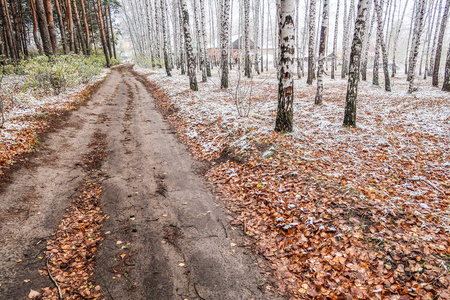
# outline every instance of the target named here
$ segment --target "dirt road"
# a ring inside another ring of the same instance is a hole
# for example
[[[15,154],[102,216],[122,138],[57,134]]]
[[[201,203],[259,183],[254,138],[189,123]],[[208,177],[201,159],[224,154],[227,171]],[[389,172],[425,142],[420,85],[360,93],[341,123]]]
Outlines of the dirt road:
[[[39,152],[28,165],[15,172],[11,181],[0,193],[0,299],[26,299],[30,290],[52,285],[48,278],[38,275],[38,270],[43,268],[45,263],[42,259],[48,237],[52,235],[77,192],[83,177],[81,162],[95,136],[101,133],[104,138],[106,155],[99,174],[103,189],[100,206],[109,217],[104,224],[105,240],[97,256],[96,271],[96,283],[101,286],[107,299],[280,299],[267,292],[270,288],[268,279],[261,276],[256,256],[241,246],[244,238],[239,231],[229,225],[230,220],[222,208],[222,203],[211,192],[208,185],[195,171],[200,165],[176,139],[170,128],[156,109],[154,101],[140,79],[131,74],[128,68],[114,70],[88,104],[72,114],[60,129],[48,135]],[[127,260],[121,260],[121,254],[126,254]]]

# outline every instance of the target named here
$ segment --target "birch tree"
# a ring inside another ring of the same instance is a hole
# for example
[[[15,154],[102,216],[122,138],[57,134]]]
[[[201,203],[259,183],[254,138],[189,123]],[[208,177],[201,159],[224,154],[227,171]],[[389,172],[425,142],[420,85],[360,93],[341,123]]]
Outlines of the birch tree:
[[[280,132],[291,132],[293,129],[293,114],[294,82],[295,43],[294,14],[295,3],[294,0],[277,0],[278,12],[279,50],[280,48],[279,59],[279,67],[278,78],[279,82],[278,87],[278,104],[275,131]]]
[[[249,33],[250,27],[249,29],[250,5],[250,0],[244,0],[244,48],[245,46],[244,55],[244,73],[246,77],[250,78],[251,76],[251,70],[250,51],[250,44]]]
[[[442,90],[445,91],[450,92],[450,43],[449,45],[449,49],[447,55],[445,70],[444,81]]]
[[[335,73],[337,65],[337,42],[339,23],[339,14],[340,2],[341,1],[337,0],[336,16],[335,23],[335,27],[333,43],[333,54],[331,70],[331,79],[335,79]]]
[[[440,59],[441,59],[442,47],[446,25],[448,17],[450,6],[450,0],[447,0],[446,3],[444,12],[440,27],[439,35],[438,39],[433,72],[432,83],[433,86],[438,86],[439,77]],[[448,64],[448,57],[447,59],[447,66]],[[447,72],[447,68],[446,66],[446,70]]]
[[[311,85],[313,81],[314,77],[315,69],[315,29],[316,29],[315,22],[316,18],[315,14],[316,6],[316,0],[310,0],[309,19],[309,30],[308,53],[308,71],[307,84]]]
[[[324,62],[326,58],[325,53],[327,39],[328,29],[328,23],[329,7],[328,0],[323,0],[323,13],[321,29],[320,34],[319,57],[318,64],[317,87],[317,91],[315,99],[315,105],[322,105],[323,84]]]
[[[379,4],[377,0],[374,0],[375,5],[375,9],[377,13],[378,33],[378,38],[381,44],[382,56],[384,74],[385,84],[385,91],[386,91],[390,92],[391,90],[389,72],[388,59],[388,55],[385,42],[383,35],[383,25],[382,12],[383,0],[380,0]]]
[[[168,50],[169,52],[168,45],[168,41],[166,24],[165,11],[165,0],[160,0],[161,10],[161,23],[163,35],[163,42],[164,60],[165,68],[167,76],[171,77],[171,66],[169,61],[169,57]]]
[[[408,78],[409,84],[408,93],[412,93],[414,90],[414,80],[415,70],[420,43],[420,39],[423,27],[423,20],[425,11],[426,1],[424,0],[419,0],[416,14],[416,19],[414,29],[414,33],[410,56],[408,72]]]
[[[195,64],[195,58],[193,52],[192,42],[189,23],[189,14],[188,9],[186,4],[186,0],[179,0],[180,5],[182,14],[183,22],[184,37],[186,53],[187,57],[187,62],[189,82],[190,89],[194,91],[198,91],[198,86],[196,77]]]
[[[355,25],[354,35],[351,50],[349,69],[349,75],[346,98],[346,105],[343,126],[349,126],[356,127],[356,104],[359,78],[362,43],[366,26],[366,14],[369,13],[369,0],[359,0],[357,17]]]
[[[221,32],[220,31],[221,47],[221,88],[224,89],[228,88],[229,81],[228,80],[229,69],[228,66],[228,34],[230,4],[230,0],[224,0],[223,5],[220,12]]]
[[[394,37],[393,51],[392,70],[392,77],[395,77],[397,67],[396,62],[396,57],[397,47],[399,39],[402,26],[406,10],[408,6],[408,0],[406,0],[402,15]]]

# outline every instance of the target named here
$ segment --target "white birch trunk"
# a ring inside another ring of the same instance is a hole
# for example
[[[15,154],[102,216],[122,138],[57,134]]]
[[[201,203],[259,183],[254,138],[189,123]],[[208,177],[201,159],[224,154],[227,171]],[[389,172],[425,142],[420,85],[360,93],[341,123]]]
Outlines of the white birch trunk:
[[[223,6],[220,13],[221,27],[220,35],[221,39],[221,88],[224,89],[228,88],[228,75],[229,71],[228,64],[228,31],[230,4],[230,0],[223,0]]]
[[[323,84],[324,62],[326,58],[326,54],[325,52],[327,40],[328,28],[328,23],[329,7],[328,0],[324,0],[323,5],[323,13],[321,29],[320,34],[319,57],[318,64],[317,87],[317,91],[315,99],[315,105],[322,105]]]
[[[277,0],[278,4],[278,23],[280,51],[279,60],[279,69],[278,102],[277,114],[275,127],[275,131],[280,132],[291,132],[293,129],[293,110],[294,88],[294,73],[295,51],[295,42],[294,13],[295,4],[294,0]]]
[[[354,35],[351,50],[349,69],[349,75],[346,98],[346,105],[343,126],[349,126],[356,127],[356,103],[357,97],[360,68],[362,43],[366,26],[366,14],[369,13],[369,8],[368,4],[370,0],[359,0],[358,13],[355,25]]]
[[[308,71],[307,84],[311,85],[315,76],[314,74],[315,72],[315,44],[315,31],[316,27],[315,24],[316,18],[315,14],[316,8],[316,0],[310,0],[309,21],[309,31],[308,54]]]
[[[383,35],[383,25],[382,12],[383,0],[379,1],[382,3],[380,3],[379,4],[377,0],[374,0],[375,5],[375,9],[377,12],[378,34],[378,38],[381,44],[382,56],[383,67],[385,83],[385,91],[391,92],[390,81],[389,71],[388,68],[389,68],[388,63],[388,55],[385,42]]]
[[[423,22],[425,10],[425,0],[419,0],[418,4],[417,15],[414,30],[414,37],[411,49],[408,73],[409,84],[408,93],[412,93],[414,90],[414,80],[415,70],[420,43],[420,39],[423,27]]]
[[[331,70],[331,79],[335,79],[335,73],[337,65],[337,42],[339,23],[339,16],[340,2],[341,1],[337,0],[337,7],[336,12],[335,27],[333,43],[333,54]]]
[[[450,0],[447,0],[445,8],[443,17],[441,23],[438,41],[437,43],[437,47],[434,65],[433,76],[432,82],[433,86],[438,86],[439,72],[440,62],[442,50],[442,47],[446,25],[449,13],[450,5]],[[447,58],[447,62],[446,66],[448,66],[448,60]],[[447,72],[447,67],[446,70]]]
[[[189,14],[187,6],[185,0],[179,0],[182,14],[183,22],[183,27],[185,44],[187,59],[187,63],[190,89],[194,91],[198,91],[198,87],[197,82],[195,68],[195,58],[193,53],[192,42],[189,23]]]

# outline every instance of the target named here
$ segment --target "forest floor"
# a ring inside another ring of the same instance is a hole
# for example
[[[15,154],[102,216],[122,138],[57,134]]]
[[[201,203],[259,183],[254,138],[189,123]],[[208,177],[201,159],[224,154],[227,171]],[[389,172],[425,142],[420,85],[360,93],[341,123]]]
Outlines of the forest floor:
[[[210,181],[215,183],[234,218],[233,223],[238,225],[249,238],[246,243],[270,262],[270,271],[276,275],[278,291],[296,298],[344,298],[350,295],[362,299],[450,299],[450,212],[448,207],[450,198],[450,98],[448,94],[432,87],[429,80],[416,79],[417,93],[407,95],[407,84],[403,75],[392,80],[393,92],[387,93],[382,86],[374,86],[369,82],[361,82],[358,97],[357,128],[346,128],[342,126],[347,80],[325,78],[323,106],[314,106],[315,86],[307,86],[304,79],[295,81],[294,133],[284,134],[273,133],[277,104],[277,80],[274,72],[257,75],[251,80],[247,80],[235,70],[230,73],[230,90],[220,90],[217,68],[207,83],[199,83],[199,93],[188,90],[188,79],[175,70],[173,77],[166,77],[164,70],[156,71],[135,67],[135,71],[146,76],[153,88],[153,93],[180,137],[197,158],[210,162],[211,168],[205,172]],[[380,84],[384,82],[381,73]]]
[[[184,146],[177,141],[175,132],[158,111],[144,79],[131,73],[130,67],[120,67],[113,70],[91,99],[69,114],[57,113],[54,122],[40,113],[38,120],[45,119],[46,135],[34,135],[33,154],[9,153],[21,149],[18,143],[26,141],[28,135],[4,144],[10,148],[3,148],[3,168],[0,200],[0,299],[59,299],[61,294],[64,299],[210,299],[283,299],[277,294],[267,261],[244,246],[248,239],[239,227],[230,225],[231,218],[223,208],[223,204],[200,174],[211,167],[207,162],[194,160]]]

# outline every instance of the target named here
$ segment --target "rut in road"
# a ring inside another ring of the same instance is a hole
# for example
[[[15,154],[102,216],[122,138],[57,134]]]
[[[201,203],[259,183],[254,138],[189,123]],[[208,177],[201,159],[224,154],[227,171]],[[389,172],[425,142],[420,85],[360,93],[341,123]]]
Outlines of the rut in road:
[[[104,224],[105,239],[99,252],[96,267],[96,283],[100,285],[107,299],[282,299],[272,293],[271,279],[260,274],[259,258],[241,246],[245,238],[242,233],[229,225],[230,219],[223,209],[222,204],[213,194],[205,181],[193,171],[202,164],[191,158],[185,147],[178,142],[170,128],[155,107],[155,102],[143,83],[143,79],[130,73],[130,67],[114,70],[87,106],[72,114],[67,123],[69,127],[50,135],[43,148],[48,150],[41,155],[51,164],[43,164],[35,168],[20,170],[21,176],[28,176],[28,182],[14,176],[12,182],[0,196],[1,199],[8,197],[8,203],[12,203],[14,197],[26,197],[26,191],[34,195],[33,207],[39,207],[40,215],[33,214],[11,231],[6,248],[2,247],[2,253],[9,257],[0,257],[0,271],[9,270],[7,275],[0,279],[8,283],[0,288],[7,295],[27,295],[30,285],[24,283],[18,288],[14,285],[38,271],[40,261],[36,258],[45,247],[35,243],[49,236],[55,230],[77,187],[81,171],[76,166],[88,149],[90,139],[97,131],[105,134],[105,159],[101,168],[103,192],[100,202],[103,210],[109,217]],[[17,249],[22,253],[27,253],[26,268],[14,265]],[[8,232],[9,223],[0,221],[0,233]],[[39,172],[52,175],[57,184],[51,184]],[[20,244],[13,242],[15,234],[21,234]],[[25,188],[30,182],[38,188]],[[38,283],[44,279],[33,277]],[[7,196],[13,190],[13,197]],[[64,146],[57,144],[65,141]],[[0,234],[0,243],[4,238]]]

